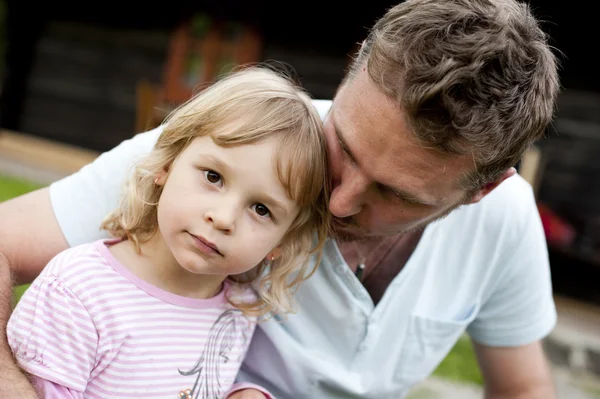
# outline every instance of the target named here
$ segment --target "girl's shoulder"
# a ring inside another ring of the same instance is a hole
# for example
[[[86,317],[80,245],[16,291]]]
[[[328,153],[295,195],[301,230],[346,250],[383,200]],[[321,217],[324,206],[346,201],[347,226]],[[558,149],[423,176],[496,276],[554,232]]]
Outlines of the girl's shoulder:
[[[99,250],[99,246],[102,245],[103,240],[99,240],[93,242],[81,244],[71,247],[60,252],[52,258],[43,271],[47,273],[50,272],[55,275],[73,274],[73,271],[82,268],[89,270],[90,266],[97,263],[106,263]]]

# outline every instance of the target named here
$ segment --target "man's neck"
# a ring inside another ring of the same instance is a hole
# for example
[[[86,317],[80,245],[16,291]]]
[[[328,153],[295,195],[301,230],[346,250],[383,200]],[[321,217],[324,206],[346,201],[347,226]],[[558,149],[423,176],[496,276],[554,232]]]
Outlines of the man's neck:
[[[339,241],[338,246],[348,266],[355,272],[359,263],[364,260],[365,268],[361,277],[361,281],[369,293],[375,305],[379,302],[392,280],[400,273],[417,246],[423,234],[423,229],[376,240],[348,241]]]

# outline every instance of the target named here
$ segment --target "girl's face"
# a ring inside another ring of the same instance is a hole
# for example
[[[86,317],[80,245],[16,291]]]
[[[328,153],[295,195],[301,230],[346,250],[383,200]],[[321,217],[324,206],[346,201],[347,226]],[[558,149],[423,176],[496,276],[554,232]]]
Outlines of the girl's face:
[[[288,197],[276,174],[273,157],[277,144],[272,140],[264,140],[257,143],[226,148],[215,144],[210,136],[195,138],[172,164],[169,171],[158,176],[157,183],[164,185],[158,206],[158,222],[161,235],[178,264],[191,273],[228,276],[245,272],[262,262],[267,256],[277,255],[277,247],[299,212],[297,204]]]

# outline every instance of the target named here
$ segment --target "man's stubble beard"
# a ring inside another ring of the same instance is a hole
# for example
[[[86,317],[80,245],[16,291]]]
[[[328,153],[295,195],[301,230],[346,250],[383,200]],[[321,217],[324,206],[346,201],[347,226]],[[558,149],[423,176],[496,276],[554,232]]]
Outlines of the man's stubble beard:
[[[430,224],[446,217],[465,204],[462,202],[429,219],[424,220],[412,226],[388,232],[384,232],[373,234],[360,226],[353,217],[341,218],[332,218],[331,233],[331,238],[341,242],[362,241],[382,240],[393,236],[409,234],[424,230]]]

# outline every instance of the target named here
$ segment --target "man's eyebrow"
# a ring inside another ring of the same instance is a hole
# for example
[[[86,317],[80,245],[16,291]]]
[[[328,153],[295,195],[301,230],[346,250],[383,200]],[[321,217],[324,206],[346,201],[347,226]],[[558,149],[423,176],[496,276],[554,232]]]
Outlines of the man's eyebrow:
[[[418,198],[418,197],[403,190],[398,189],[382,183],[377,183],[380,189],[388,191],[400,199],[406,202],[415,204],[419,205],[430,206],[434,206],[436,205],[428,201]],[[355,165],[360,166],[356,158],[348,146],[338,126],[334,121],[333,125],[337,139],[341,148]]]

